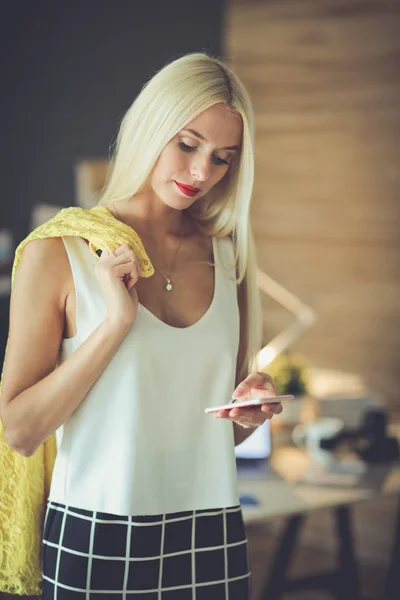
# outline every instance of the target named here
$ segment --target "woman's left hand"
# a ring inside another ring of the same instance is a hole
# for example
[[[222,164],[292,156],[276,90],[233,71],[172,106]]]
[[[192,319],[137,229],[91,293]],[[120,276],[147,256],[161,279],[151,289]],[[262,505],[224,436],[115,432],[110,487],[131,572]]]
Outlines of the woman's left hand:
[[[226,410],[221,410],[215,413],[216,418],[225,418],[237,423],[244,427],[253,427],[261,425],[267,420],[272,418],[276,414],[282,413],[282,403],[275,403],[273,404],[264,404],[260,406],[241,408],[235,408],[233,403],[232,409]],[[233,393],[232,398],[242,401],[252,398],[265,398],[277,396],[275,385],[272,378],[268,374],[257,372],[253,372],[248,375],[246,379],[239,384]]]

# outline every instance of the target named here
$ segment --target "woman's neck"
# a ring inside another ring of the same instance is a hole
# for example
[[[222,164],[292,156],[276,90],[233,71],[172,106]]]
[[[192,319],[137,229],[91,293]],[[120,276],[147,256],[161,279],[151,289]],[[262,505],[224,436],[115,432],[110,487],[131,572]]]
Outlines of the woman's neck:
[[[128,201],[118,201],[105,205],[116,219],[129,226],[137,232],[139,236],[149,240],[153,240],[159,243],[163,241],[167,243],[169,239],[189,236],[195,234],[196,230],[193,224],[183,211],[175,210],[173,215],[163,215],[151,213],[138,214],[138,210],[131,210],[135,207]]]

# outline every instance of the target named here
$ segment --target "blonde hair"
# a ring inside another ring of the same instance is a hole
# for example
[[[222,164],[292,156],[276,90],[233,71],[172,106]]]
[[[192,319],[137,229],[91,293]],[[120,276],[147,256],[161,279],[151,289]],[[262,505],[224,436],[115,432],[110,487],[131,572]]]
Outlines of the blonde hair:
[[[242,83],[229,67],[219,59],[203,53],[192,53],[183,56],[166,65],[147,82],[123,118],[119,132],[108,179],[99,204],[127,199],[138,193],[145,185],[164,147],[175,135],[202,112],[215,104],[222,103],[242,118],[243,127],[242,143],[240,152],[223,178],[203,197],[196,202],[187,210],[199,231],[208,236],[231,236],[234,244],[237,280],[244,306],[240,334],[244,337],[245,354],[238,358],[239,375],[243,377],[256,367],[256,357],[260,349],[262,330],[259,292],[256,280],[256,261],[249,215],[254,175],[254,121],[251,100]]]

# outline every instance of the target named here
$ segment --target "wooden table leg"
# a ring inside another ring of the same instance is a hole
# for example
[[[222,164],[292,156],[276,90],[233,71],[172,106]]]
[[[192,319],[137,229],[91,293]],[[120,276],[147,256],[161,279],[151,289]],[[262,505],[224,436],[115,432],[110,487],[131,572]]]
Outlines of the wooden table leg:
[[[266,583],[261,592],[259,600],[279,600],[284,593],[305,590],[321,589],[328,590],[339,600],[360,600],[357,561],[356,562],[351,523],[350,506],[342,506],[335,509],[338,543],[338,567],[330,572],[319,573],[293,579],[289,579],[287,575],[301,527],[305,521],[306,515],[296,515],[288,518]],[[396,599],[388,598],[388,600],[400,600],[396,595]]]
[[[389,569],[386,582],[385,600],[398,600],[400,597],[400,498],[397,513],[397,521],[395,527],[395,534]]]
[[[260,600],[279,600],[286,589],[287,583],[287,579],[286,574],[290,564],[297,539],[302,525],[305,519],[304,515],[296,515],[286,519],[286,524],[270,573],[270,575],[260,595]]]
[[[352,532],[351,521],[351,510],[349,506],[342,506],[336,509],[337,528],[339,540],[339,553],[338,590],[338,597],[342,600],[359,600],[360,595],[359,586],[358,570]]]

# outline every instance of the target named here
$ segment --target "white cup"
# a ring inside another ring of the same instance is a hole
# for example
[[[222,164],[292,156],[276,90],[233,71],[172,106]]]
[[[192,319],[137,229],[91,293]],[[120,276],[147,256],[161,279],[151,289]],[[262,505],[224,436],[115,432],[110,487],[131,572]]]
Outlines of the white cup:
[[[320,440],[334,437],[344,426],[344,422],[339,418],[326,418],[322,418],[307,424],[300,424],[294,427],[292,434],[293,443],[300,448],[304,447],[314,461],[326,466],[333,462],[334,458],[330,450],[320,448]]]

